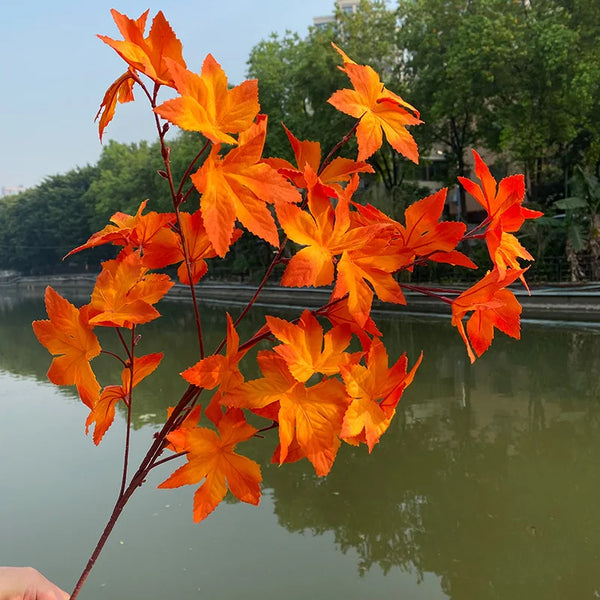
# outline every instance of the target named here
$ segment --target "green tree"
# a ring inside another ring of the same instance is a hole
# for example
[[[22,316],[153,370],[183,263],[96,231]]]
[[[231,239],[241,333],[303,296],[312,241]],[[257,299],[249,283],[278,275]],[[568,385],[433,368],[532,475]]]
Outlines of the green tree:
[[[280,120],[299,138],[319,141],[325,155],[352,126],[352,119],[336,111],[326,101],[338,89],[349,87],[348,78],[336,67],[341,65],[340,56],[332,49],[331,42],[337,43],[355,62],[371,65],[380,75],[387,87],[395,91],[402,91],[403,76],[399,51],[396,38],[398,25],[396,13],[382,0],[362,0],[356,13],[348,13],[337,9],[333,23],[323,28],[312,28],[307,37],[302,38],[297,34],[287,33],[282,38],[274,34],[268,39],[262,41],[252,49],[248,63],[248,75],[259,79],[261,109],[271,115],[271,128],[267,138],[267,155],[276,155],[291,158],[289,143],[283,129],[277,126]],[[375,170],[377,180],[383,183],[387,191],[400,197],[399,189],[407,174],[414,174],[412,163],[400,157],[386,145],[369,160]],[[356,147],[350,146],[343,151],[349,156],[356,156]]]
[[[63,175],[55,175],[47,178],[39,185],[13,197],[3,199],[0,205],[0,246],[2,250],[1,264],[3,268],[14,269],[28,274],[47,273],[60,268],[62,258],[73,248],[91,235],[90,224],[94,208],[86,201],[86,193],[99,174],[95,167],[88,166],[70,171]],[[89,257],[74,257],[64,264],[64,268],[83,268]]]

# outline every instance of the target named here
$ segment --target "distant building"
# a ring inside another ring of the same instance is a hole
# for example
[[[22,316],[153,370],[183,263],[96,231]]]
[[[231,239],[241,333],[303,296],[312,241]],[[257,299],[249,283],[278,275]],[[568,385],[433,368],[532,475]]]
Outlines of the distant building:
[[[0,189],[0,197],[6,197],[4,196],[14,195],[23,192],[26,188],[23,186],[2,186]]]
[[[354,13],[358,11],[360,0],[336,0],[335,3],[340,10],[347,13]],[[329,24],[335,22],[335,15],[328,15],[326,16],[313,17],[313,23],[315,27],[320,28],[324,28]]]

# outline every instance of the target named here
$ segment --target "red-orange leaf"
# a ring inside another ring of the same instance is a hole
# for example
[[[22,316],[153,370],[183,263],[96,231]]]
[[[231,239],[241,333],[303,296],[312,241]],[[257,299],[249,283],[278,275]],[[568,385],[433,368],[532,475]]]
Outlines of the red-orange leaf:
[[[219,156],[219,147],[215,146],[201,168],[191,177],[195,186],[202,195],[201,202],[202,218],[211,243],[219,256],[225,255],[232,241],[236,218],[250,231],[276,247],[280,243],[275,222],[266,204],[282,202],[301,202],[301,197],[297,190],[271,167],[260,162],[266,133],[266,119],[262,119],[254,126],[249,134],[240,137],[240,144],[223,157]]]
[[[110,122],[114,115],[117,103],[126,103],[134,101],[133,88],[135,81],[130,71],[128,70],[110,85],[103,99],[95,120],[99,119],[99,135],[100,141],[102,141],[103,133],[106,127]]]
[[[156,353],[148,355],[134,358],[133,365],[126,366],[122,372],[122,385],[113,385],[107,386],[102,390],[99,400],[94,404],[86,421],[86,434],[90,425],[94,424],[93,442],[98,445],[114,419],[116,403],[121,400],[128,404],[131,400],[131,389],[155,370],[163,357],[163,353]]]
[[[185,242],[187,256],[190,264],[191,278],[191,282],[195,285],[206,274],[208,267],[204,259],[216,257],[216,253],[208,237],[200,211],[196,211],[194,214],[184,213],[180,213],[180,220],[182,235]],[[184,261],[180,266],[177,273],[180,281],[185,284],[190,283],[188,269]],[[180,255],[180,259],[186,258],[181,248]]]
[[[520,265],[516,259],[534,260],[532,256],[523,248],[514,236],[506,237],[505,232],[517,232],[526,220],[540,217],[543,213],[522,207],[525,193],[524,175],[514,175],[504,178],[497,184],[488,167],[477,152],[473,151],[475,162],[475,171],[481,182],[481,186],[467,178],[459,177],[460,182],[468,193],[472,195],[489,214],[485,222],[488,226],[485,236],[490,256],[499,273],[500,277],[504,277],[507,268],[519,269]],[[525,279],[521,276],[522,281],[526,286]]]
[[[146,323],[156,318],[160,315],[153,305],[161,299],[168,291],[172,287],[173,283],[167,275],[157,274],[149,274],[148,269],[144,266],[139,252],[128,252],[124,249],[117,258],[103,263],[101,272],[97,279],[91,298],[90,307],[90,324],[97,325],[131,328],[135,324]]]
[[[49,320],[33,321],[33,329],[39,341],[54,357],[48,373],[48,379],[58,385],[76,385],[82,400],[90,409],[97,398],[100,388],[89,362],[101,352],[100,344],[89,323],[87,306],[79,310],[48,285],[45,294],[45,303]]]
[[[405,128],[409,125],[417,125],[422,123],[415,108],[406,102],[401,97],[386,89],[376,73],[371,67],[356,64],[334,45],[344,60],[343,70],[351,80],[354,89],[337,90],[327,101],[340,111],[360,119],[356,134],[359,146],[358,161],[365,160],[381,147],[384,133],[389,143],[394,149],[414,162],[418,164],[418,149],[415,141]]]
[[[457,327],[466,346],[470,361],[474,363],[476,356],[481,356],[489,347],[494,336],[494,328],[497,328],[513,338],[520,339],[520,316],[522,308],[513,293],[505,288],[521,276],[526,270],[514,269],[507,271],[502,279],[498,270],[494,269],[490,272],[480,281],[457,297],[452,304],[452,324]],[[466,333],[463,324],[463,317],[470,311],[474,312],[468,320]]]
[[[134,216],[119,212],[114,213],[110,219],[111,223],[98,232],[89,237],[86,243],[69,252],[68,256],[85,249],[109,243],[141,249],[143,257],[142,262],[147,268],[161,268],[170,264],[178,262],[182,259],[179,249],[179,238],[171,228],[175,221],[175,215],[171,213],[159,213],[152,211],[143,215],[148,200],[143,200]]]
[[[401,255],[393,252],[387,239],[383,238],[374,238],[362,249],[345,251],[337,266],[337,281],[331,298],[338,299],[348,293],[348,308],[359,326],[364,325],[369,316],[373,299],[374,291],[381,301],[402,304],[407,304],[402,291],[392,274],[404,265],[404,260]]]
[[[259,465],[253,461],[234,452],[236,444],[249,439],[258,431],[245,421],[242,410],[230,409],[218,423],[218,433],[210,429],[200,427],[192,429],[185,427],[182,436],[175,432],[167,436],[169,440],[175,436],[173,443],[187,452],[187,463],[176,471],[165,481],[157,487],[162,488],[171,488],[198,483],[205,480],[194,495],[194,521],[200,521],[210,514],[225,496],[228,488],[240,501],[257,505],[260,499],[260,483],[262,479]]]
[[[174,83],[165,59],[170,59],[185,68],[185,62],[183,58],[181,42],[178,40],[163,13],[159,11],[154,17],[148,37],[144,37],[147,16],[149,11],[145,12],[139,19],[133,20],[112,8],[111,12],[114,20],[124,38],[124,41],[114,40],[104,35],[97,35],[100,39],[110,46],[134,69],[153,79],[157,83],[173,87]]]
[[[239,338],[229,314],[227,314],[227,342],[225,355],[213,355],[201,360],[193,366],[184,371],[181,375],[190,383],[206,389],[212,389],[220,385],[222,392],[235,388],[244,381],[238,365],[246,351],[239,351]]]
[[[287,266],[282,279],[282,285],[292,287],[331,285],[334,275],[334,257],[347,249],[358,248],[368,243],[370,236],[374,235],[375,231],[364,228],[350,232],[349,198],[342,196],[334,209],[329,198],[327,187],[320,182],[310,166],[306,165],[304,174],[308,191],[308,212],[293,204],[281,204],[277,206],[277,215],[286,234],[292,241],[305,246],[293,256]]]
[[[404,390],[412,381],[422,358],[421,356],[411,370],[407,372],[407,359],[404,353],[392,367],[388,369],[388,355],[381,340],[374,339],[367,355],[367,366],[357,364],[341,368],[347,392],[351,399],[351,403],[344,416],[341,434],[341,438],[351,443],[366,442],[370,452],[388,427],[395,412],[396,406]]]
[[[291,374],[284,359],[271,352],[260,352],[258,359],[264,378],[247,382],[226,396],[222,401],[227,405],[254,410],[279,402],[278,420],[279,426],[280,450],[279,454],[280,464],[286,461],[288,450],[296,440],[304,453],[313,465],[318,475],[324,475],[329,472],[340,444],[339,437],[343,415],[348,404],[348,399],[342,383],[336,379],[326,379],[315,385],[307,388]]]
[[[308,188],[309,184],[305,181],[304,173],[308,166],[315,173],[319,173],[319,183],[329,186],[336,192],[341,192],[340,183],[347,182],[354,173],[365,172],[374,173],[373,167],[364,161],[357,162],[350,159],[339,157],[332,160],[320,173],[321,161],[321,148],[318,142],[305,140],[300,141],[284,126],[286,132],[294,153],[297,167],[285,160],[277,158],[270,158],[263,160],[268,164],[290,179],[297,188]]]
[[[190,71],[173,61],[168,61],[175,84],[180,96],[166,101],[155,109],[156,113],[183,129],[200,132],[214,143],[237,144],[236,140],[230,135],[245,131],[251,126],[260,109],[258,98],[258,85],[256,80],[248,80],[230,89],[224,71],[210,53],[205,59],[200,76]]]
[[[274,347],[274,351],[285,360],[292,375],[300,382],[305,383],[314,373],[320,373],[326,375],[333,375],[340,372],[340,368],[348,363],[351,359],[351,355],[345,352],[351,338],[351,332],[350,327],[341,325],[335,326],[324,335],[322,327],[310,311],[305,310],[296,325],[282,319],[270,316],[266,317],[267,323],[271,331],[282,344]]]

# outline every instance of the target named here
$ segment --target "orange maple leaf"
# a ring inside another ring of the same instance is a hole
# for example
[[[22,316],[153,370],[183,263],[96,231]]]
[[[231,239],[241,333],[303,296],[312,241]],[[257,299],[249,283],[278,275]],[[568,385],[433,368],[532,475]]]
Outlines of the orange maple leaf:
[[[405,226],[392,219],[371,205],[364,206],[356,205],[362,223],[371,225],[380,224],[382,228],[388,229],[393,250],[404,257],[404,266],[411,272],[414,267],[414,261],[416,257],[424,257],[435,262],[443,262],[473,268],[478,268],[468,257],[455,249],[465,233],[466,227],[464,223],[457,222],[439,221],[442,215],[445,203],[447,188],[443,189],[414,203],[405,210]]]
[[[96,325],[131,328],[135,324],[147,323],[160,315],[153,305],[161,299],[168,291],[172,287],[173,283],[167,275],[159,274],[148,274],[148,268],[144,266],[139,251],[132,252],[124,249],[116,259],[102,263],[102,270],[97,278],[89,306],[90,324]]]
[[[112,16],[125,40],[120,41],[101,35],[97,37],[113,48],[129,65],[129,69],[109,86],[96,117],[96,121],[100,116],[99,127],[99,136],[101,141],[106,127],[113,118],[117,102],[124,103],[133,101],[133,86],[136,81],[136,71],[145,74],[158,84],[174,87],[174,83],[165,59],[173,61],[185,69],[185,62],[182,56],[182,47],[162,12],[157,13],[153,20],[149,35],[144,37],[146,22],[149,11],[144,12],[136,21],[112,9]]]
[[[407,304],[398,282],[391,275],[396,271],[404,266],[404,256],[394,252],[388,239],[382,237],[372,239],[366,247],[355,250],[344,251],[337,265],[337,279],[332,295],[332,299],[339,299],[348,293],[348,308],[359,326],[363,326],[369,316],[373,299],[374,291],[381,301],[399,304]]]
[[[95,120],[99,119],[99,138],[102,143],[103,132],[114,116],[117,103],[126,103],[134,101],[133,88],[135,80],[129,69],[110,85],[104,96],[97,114]]]
[[[274,347],[274,351],[285,360],[293,377],[300,382],[305,383],[314,373],[320,373],[326,375],[333,375],[340,372],[340,368],[351,360],[351,355],[345,352],[351,340],[351,332],[350,327],[341,325],[335,326],[325,334],[318,321],[309,310],[304,310],[297,325],[276,317],[267,316],[266,320],[271,331],[282,344]]]
[[[154,371],[162,359],[164,353],[155,353],[139,357],[134,357],[133,364],[129,364],[122,370],[122,385],[113,385],[107,386],[103,389],[97,402],[93,405],[86,421],[86,435],[90,425],[94,424],[93,443],[98,445],[114,420],[116,404],[122,399],[128,406],[131,401],[131,391],[139,382]]]
[[[100,39],[110,46],[134,69],[147,76],[157,83],[174,87],[174,82],[166,59],[170,59],[182,67],[186,67],[182,54],[182,46],[163,14],[160,10],[153,19],[149,35],[144,37],[146,22],[149,11],[144,12],[137,20],[132,19],[111,8],[112,17],[125,40],[119,41],[103,35],[97,35]]]
[[[504,277],[500,276],[498,269],[494,269],[472,287],[466,290],[452,302],[452,324],[456,326],[466,346],[469,357],[472,363],[488,349],[493,339],[495,328],[516,339],[520,339],[520,316],[522,308],[515,296],[511,291],[505,288],[523,275],[526,269],[512,269],[506,272]],[[470,311],[474,312],[468,319],[466,333],[463,322],[463,317]]]
[[[406,126],[422,124],[418,111],[399,96],[385,88],[378,75],[370,66],[357,65],[333,44],[334,48],[340,53],[344,61],[343,70],[349,77],[354,89],[337,90],[328,100],[335,108],[360,120],[356,133],[359,147],[358,160],[366,160],[381,147],[384,133],[391,146],[398,152],[418,164],[418,149],[415,141],[406,129]]]
[[[82,400],[90,409],[97,398],[100,388],[89,362],[101,353],[101,347],[89,321],[87,307],[78,309],[49,286],[45,290],[45,304],[49,320],[38,320],[33,322],[33,330],[40,343],[55,357],[47,373],[49,380],[58,385],[76,385]]]
[[[322,315],[328,318],[332,325],[337,326],[342,325],[350,327],[353,334],[357,336],[360,341],[363,348],[368,349],[371,344],[371,337],[381,337],[382,333],[378,329],[374,321],[369,317],[362,326],[359,326],[349,310],[348,303],[348,297],[344,297],[331,303],[322,309],[317,310],[317,314]]]
[[[287,236],[293,241],[306,247],[296,252],[289,262],[282,278],[282,285],[292,287],[315,286],[329,285],[334,279],[334,257],[345,250],[361,247],[369,242],[369,237],[375,234],[374,230],[366,228],[351,231],[348,194],[342,194],[334,209],[329,198],[328,187],[321,183],[310,166],[306,165],[304,174],[308,190],[308,212],[293,204],[281,204],[276,207],[278,219]],[[358,177],[349,187],[353,190],[358,181]]]
[[[243,132],[251,126],[260,109],[258,98],[258,85],[256,80],[248,80],[230,89],[224,71],[210,53],[205,59],[200,76],[184,68],[175,62],[167,60],[178,92],[182,96],[166,101],[155,109],[156,113],[170,122],[185,130],[198,131],[214,143],[237,144],[237,140],[228,134]]]
[[[239,338],[229,314],[227,313],[226,355],[213,355],[205,358],[181,373],[182,377],[190,383],[209,390],[219,386],[223,392],[232,389],[243,383],[243,376],[239,370],[239,362],[247,350],[239,352]]]
[[[293,150],[297,168],[288,161],[278,158],[268,158],[263,160],[280,173],[290,179],[297,188],[308,188],[309,186],[303,175],[308,166],[314,173],[318,173],[319,182],[331,187],[338,195],[342,190],[340,183],[347,182],[354,173],[365,172],[374,173],[373,167],[364,161],[355,161],[342,157],[338,157],[333,160],[320,172],[321,162],[321,148],[319,142],[305,140],[300,141],[284,126],[287,135]]]
[[[178,250],[179,238],[171,228],[176,219],[174,213],[159,213],[152,211],[143,215],[147,203],[145,199],[140,205],[135,215],[130,215],[120,212],[114,213],[110,219],[111,223],[98,232],[94,233],[85,243],[72,250],[66,257],[85,249],[109,243],[117,245],[140,249],[143,257],[142,262],[148,268],[156,269],[181,261],[181,254]]]
[[[172,488],[203,482],[194,495],[194,519],[197,523],[207,517],[223,499],[228,489],[241,501],[257,505],[260,499],[260,484],[262,479],[259,464],[234,452],[236,444],[249,439],[258,431],[247,423],[241,410],[231,409],[226,412],[217,425],[218,432],[205,428],[199,427],[192,429],[188,427],[169,434],[167,438],[187,453],[187,463],[178,469],[166,480],[157,487],[162,488]]]
[[[285,360],[273,352],[264,351],[259,353],[257,359],[264,377],[260,379],[249,381],[224,396],[223,404],[253,410],[263,408],[278,402],[279,406],[278,413],[280,447],[278,456],[280,464],[286,461],[288,450],[296,442],[313,465],[318,475],[324,475],[329,472],[340,444],[339,437],[343,415],[348,404],[348,399],[343,385],[338,379],[326,379],[308,388],[291,374]]]
[[[506,237],[505,232],[517,232],[526,220],[540,217],[544,213],[522,207],[525,193],[524,175],[514,175],[503,178],[498,184],[491,173],[488,167],[477,152],[473,150],[475,162],[475,172],[481,182],[480,186],[466,177],[457,178],[465,189],[486,211],[488,215],[484,223],[487,227],[485,236],[490,256],[501,277],[505,276],[506,268],[520,268],[517,258],[528,260],[533,260],[532,256],[521,246],[514,236]],[[524,277],[520,276],[521,281],[527,287]]]
[[[279,239],[275,222],[267,204],[286,202],[296,203],[302,201],[299,192],[273,168],[261,162],[261,158],[266,132],[266,118],[261,118],[248,133],[240,136],[239,145],[231,150],[223,158],[219,154],[219,146],[214,146],[210,154],[197,172],[191,176],[194,185],[202,195],[201,200],[202,217],[210,240],[217,254],[221,257],[225,255],[231,244],[236,218],[253,233],[275,246],[279,246]]]
[[[388,427],[395,413],[396,407],[405,388],[412,383],[416,371],[422,360],[422,354],[411,370],[407,372],[407,358],[404,353],[392,367],[388,369],[388,356],[382,341],[376,338],[372,342],[366,358],[366,366],[355,364],[342,368],[342,376],[351,402],[345,414],[340,435],[347,442],[357,444],[362,441],[366,443],[370,452]]]

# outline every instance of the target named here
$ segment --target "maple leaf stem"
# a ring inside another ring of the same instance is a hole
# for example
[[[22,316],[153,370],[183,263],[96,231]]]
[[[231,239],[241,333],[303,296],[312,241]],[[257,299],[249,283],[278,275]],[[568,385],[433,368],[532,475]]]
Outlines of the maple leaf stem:
[[[148,471],[158,466],[179,458],[187,455],[188,453],[187,451],[183,451],[172,455],[160,460],[158,460],[152,463],[152,464],[148,469]]]
[[[102,348],[101,353],[104,354],[111,356],[115,358],[125,367],[127,363],[119,356],[115,353],[103,349]]]
[[[289,238],[286,236],[281,242],[277,253],[268,267],[262,280],[258,286],[254,294],[240,314],[234,323],[235,328],[245,316],[256,301],[259,295],[271,276],[273,270],[280,260],[286,245]],[[224,339],[215,353],[219,352],[225,344],[225,340]]]
[[[131,357],[129,371],[129,390],[126,404],[127,408],[127,415],[125,441],[121,489],[118,496],[122,496],[125,490],[128,472],[128,468],[130,452],[131,424],[134,380],[134,375],[135,361],[133,361],[135,340],[135,325],[133,325],[131,333]]]
[[[181,222],[179,208],[183,200],[181,190],[185,180],[189,174],[193,164],[207,148],[208,141],[204,146],[198,155],[191,163],[177,191],[175,190],[172,172],[170,162],[170,150],[165,141],[166,129],[161,126],[158,114],[154,113],[156,125],[160,141],[161,151],[173,204],[174,210],[176,215],[178,231],[177,232],[181,239],[182,248],[184,256],[194,312],[199,348],[200,358],[204,360],[205,354],[201,321],[198,306],[192,274],[191,263]],[[156,94],[158,91],[158,84],[155,84],[155,97],[151,102],[154,109],[156,105]]]
[[[486,235],[483,233],[478,233],[488,225],[491,221],[490,217],[488,217],[475,227],[468,232],[463,236],[462,241],[472,239],[483,239]]]
[[[335,155],[343,145],[347,143],[353,135],[356,130],[361,122],[362,116],[361,116],[350,130],[332,149],[326,157],[318,170],[317,175],[320,175],[323,171],[332,161]]]
[[[192,170],[197,162],[208,147],[210,143],[210,140],[207,140],[202,148],[193,159],[188,166],[180,182],[177,192],[177,197],[181,196],[182,191],[186,181],[190,175]],[[193,188],[193,185],[185,196],[187,197]],[[184,202],[183,198],[180,202]]]
[[[399,282],[398,285],[402,288],[417,292],[432,297],[436,298],[448,304],[452,304],[453,300],[445,296],[444,294],[453,294],[457,295],[461,292],[455,290],[447,289],[442,289],[430,288],[403,283]]]
[[[270,425],[259,430],[254,434],[254,437],[261,438],[265,437],[259,434],[275,429],[279,427],[279,423],[277,421],[273,421]]]
[[[180,236],[188,278],[188,286],[190,290],[192,302],[194,310],[195,321],[199,346],[200,358],[204,359],[205,355],[202,328],[193,278],[192,274],[191,261],[189,257],[188,249],[186,244],[180,217],[179,205],[175,205],[175,211],[178,229],[178,235]]]
[[[133,360],[133,348],[130,349],[125,341],[123,336],[120,330],[120,328],[116,327],[115,328],[115,329],[120,340],[127,354],[128,359],[131,363]],[[132,335],[133,333],[135,328],[135,324],[132,328]]]
[[[196,386],[190,385],[185,392],[160,431],[132,478],[128,486],[120,491],[111,514],[103,531],[71,594],[70,599],[75,600],[79,593],[106,543],[126,504],[137,488],[143,484],[150,470],[159,463],[166,462],[166,459],[156,461],[164,449],[167,435],[176,427],[178,418],[191,401],[195,401],[200,389]]]

